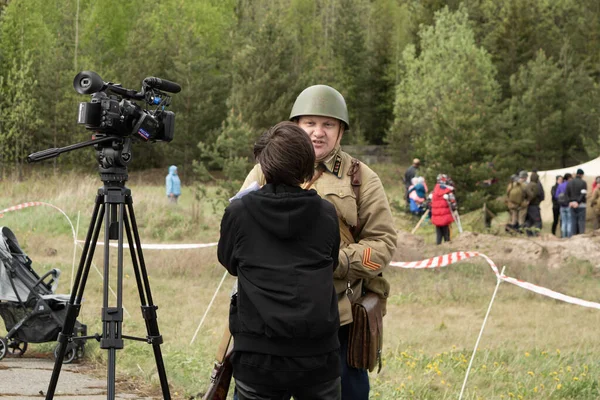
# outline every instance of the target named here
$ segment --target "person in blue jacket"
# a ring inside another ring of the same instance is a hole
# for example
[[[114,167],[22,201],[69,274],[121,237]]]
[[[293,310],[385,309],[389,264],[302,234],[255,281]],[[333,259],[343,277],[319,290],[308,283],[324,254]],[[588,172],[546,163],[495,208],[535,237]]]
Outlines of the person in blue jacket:
[[[169,199],[169,203],[177,203],[178,198],[181,193],[181,185],[179,177],[177,173],[177,166],[173,165],[169,167],[169,173],[166,177],[166,194]]]

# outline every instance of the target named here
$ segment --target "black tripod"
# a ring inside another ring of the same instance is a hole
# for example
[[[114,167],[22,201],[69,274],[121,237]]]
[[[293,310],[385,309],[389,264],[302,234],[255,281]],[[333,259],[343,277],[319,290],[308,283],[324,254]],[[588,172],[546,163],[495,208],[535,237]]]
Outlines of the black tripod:
[[[102,318],[102,334],[100,338],[100,348],[108,350],[107,400],[115,400],[115,384],[116,350],[123,348],[123,339],[143,341],[152,345],[164,400],[171,400],[170,393],[160,346],[164,342],[158,328],[156,309],[152,299],[149,282],[132,203],[131,190],[124,186],[128,178],[127,165],[131,159],[130,144],[131,139],[110,135],[101,136],[89,141],[57,149],[51,149],[29,155],[28,161],[37,161],[55,157],[62,153],[79,148],[94,145],[96,149],[101,179],[104,184],[98,191],[90,224],[68,304],[66,316],[62,331],[58,336],[59,348],[45,400],[53,399],[68,344],[75,338],[74,327],[79,313],[85,287],[101,227],[104,219],[104,272]],[[127,238],[140,299],[142,315],[145,321],[147,336],[143,338],[122,335],[123,309],[122,303],[123,275],[123,248],[124,232]],[[109,245],[111,240],[118,242],[116,304],[110,306],[108,301],[110,268],[109,261]],[[77,337],[77,340],[96,337]]]

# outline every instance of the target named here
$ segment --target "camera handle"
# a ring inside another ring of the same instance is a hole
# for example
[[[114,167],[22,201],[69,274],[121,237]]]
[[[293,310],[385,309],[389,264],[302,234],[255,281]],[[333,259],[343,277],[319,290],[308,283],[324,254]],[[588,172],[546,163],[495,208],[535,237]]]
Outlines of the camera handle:
[[[91,140],[59,148],[52,148],[30,154],[27,158],[28,163],[36,162],[57,157],[63,153],[85,147],[95,146],[101,180],[105,182],[109,181],[114,182],[123,182],[128,180],[127,167],[132,158],[131,145],[131,138],[111,135],[100,135]]]
[[[95,138],[88,141],[78,143],[60,148],[52,148],[30,154],[26,159],[28,163],[36,162],[52,158],[58,157],[60,154],[74,150],[113,140],[123,140],[119,137],[115,136],[107,136],[103,137]]]
[[[160,345],[164,342],[158,328],[156,311],[158,307],[153,304],[149,281],[136,222],[130,188],[124,187],[124,182],[103,179],[104,185],[98,191],[92,216],[67,308],[65,320],[62,330],[58,337],[58,351],[45,399],[49,400],[53,399],[63,362],[69,343],[74,340],[74,326],[80,310],[85,287],[101,227],[104,219],[104,273],[102,319],[103,330],[100,340],[100,348],[108,350],[107,393],[107,400],[115,400],[116,350],[123,348],[123,339],[142,341],[152,345],[163,396],[165,400],[171,399]],[[123,249],[124,233],[128,242],[141,305],[141,311],[145,322],[147,334],[145,338],[122,335],[123,309],[122,301],[123,291]],[[117,282],[116,305],[109,305],[110,247],[110,240],[117,241],[118,245],[116,278]]]

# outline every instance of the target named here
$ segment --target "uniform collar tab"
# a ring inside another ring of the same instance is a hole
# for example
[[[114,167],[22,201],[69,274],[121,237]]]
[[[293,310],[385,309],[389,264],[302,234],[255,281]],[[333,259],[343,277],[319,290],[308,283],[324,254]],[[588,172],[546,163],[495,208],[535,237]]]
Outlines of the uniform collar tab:
[[[339,144],[332,152],[330,156],[325,160],[320,163],[325,167],[325,169],[335,175],[339,178],[342,179],[342,157],[340,153],[341,146],[340,148]]]

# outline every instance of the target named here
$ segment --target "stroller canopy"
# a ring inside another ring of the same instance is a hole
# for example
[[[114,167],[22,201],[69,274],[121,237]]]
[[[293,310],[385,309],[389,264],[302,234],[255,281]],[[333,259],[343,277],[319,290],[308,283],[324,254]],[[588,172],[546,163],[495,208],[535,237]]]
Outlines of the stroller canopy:
[[[7,226],[0,229],[0,301],[24,302],[29,298],[32,288],[35,288],[36,292],[41,295],[48,295],[53,294],[60,274],[59,270],[52,270],[53,279],[51,287],[39,283],[39,277],[31,267],[31,261],[20,247],[15,235]]]

